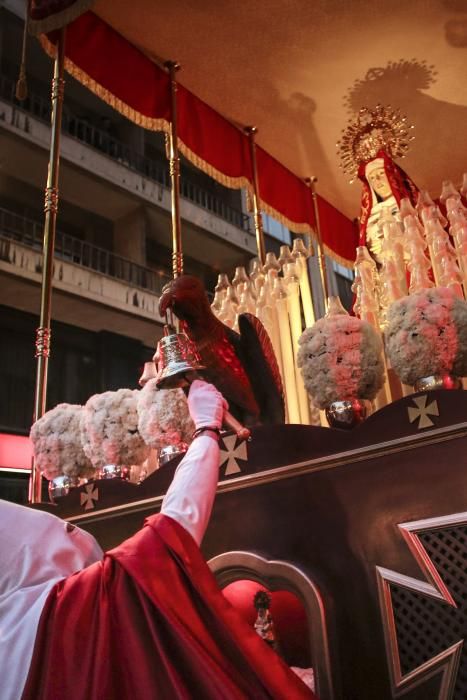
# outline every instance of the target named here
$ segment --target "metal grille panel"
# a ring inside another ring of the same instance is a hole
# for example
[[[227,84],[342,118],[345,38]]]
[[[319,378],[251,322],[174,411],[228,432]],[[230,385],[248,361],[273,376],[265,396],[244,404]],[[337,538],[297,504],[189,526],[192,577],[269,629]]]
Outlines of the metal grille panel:
[[[401,669],[404,675],[460,640],[467,638],[467,526],[463,526],[419,533],[419,538],[457,605],[457,609],[451,606],[396,585],[391,585],[392,598],[399,650]],[[467,643],[464,642],[454,694],[454,700],[467,700]]]

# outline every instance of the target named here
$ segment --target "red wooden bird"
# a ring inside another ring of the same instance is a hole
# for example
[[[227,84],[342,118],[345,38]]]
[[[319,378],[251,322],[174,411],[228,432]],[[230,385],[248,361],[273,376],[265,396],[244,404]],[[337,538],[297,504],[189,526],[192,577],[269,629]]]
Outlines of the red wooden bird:
[[[252,314],[241,314],[239,318],[239,333],[235,332],[216,318],[212,311],[202,282],[195,277],[183,275],[174,279],[164,287],[158,308],[163,317],[169,308],[182,323],[183,329],[195,345],[205,368],[202,373],[205,379],[215,385],[228,401],[232,413],[246,425],[283,423],[285,419],[282,384],[279,370],[270,339],[260,321]]]

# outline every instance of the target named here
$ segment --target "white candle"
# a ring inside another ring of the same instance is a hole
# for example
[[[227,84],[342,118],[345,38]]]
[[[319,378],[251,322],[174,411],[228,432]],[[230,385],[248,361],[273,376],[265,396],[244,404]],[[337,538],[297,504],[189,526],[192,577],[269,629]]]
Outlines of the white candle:
[[[302,375],[297,366],[298,342],[303,330],[300,310],[299,283],[298,273],[295,264],[285,264],[285,282],[288,294],[287,298],[288,306],[288,311],[291,333],[297,394],[300,413],[300,422],[306,425],[310,425],[309,403],[308,394],[304,385]]]
[[[281,351],[283,363],[284,375],[284,382],[287,405],[288,421],[295,424],[300,423],[300,412],[296,387],[295,366],[288,314],[288,306],[287,295],[284,290],[280,278],[275,279],[273,292],[275,300],[275,307],[277,312],[279,325]]]
[[[303,312],[305,320],[305,325],[307,328],[312,326],[315,322],[315,317],[312,299],[311,290],[308,272],[307,259],[303,256],[297,256],[296,262],[299,273],[300,294],[303,308]]]

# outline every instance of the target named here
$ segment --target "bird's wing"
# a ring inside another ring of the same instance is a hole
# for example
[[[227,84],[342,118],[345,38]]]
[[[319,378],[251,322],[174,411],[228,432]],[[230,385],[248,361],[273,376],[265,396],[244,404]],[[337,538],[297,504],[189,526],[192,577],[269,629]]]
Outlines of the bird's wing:
[[[281,423],[285,422],[285,416],[282,381],[278,365],[270,339],[264,327],[258,318],[248,313],[240,315],[238,320],[242,355],[245,367],[259,405],[263,423]]]

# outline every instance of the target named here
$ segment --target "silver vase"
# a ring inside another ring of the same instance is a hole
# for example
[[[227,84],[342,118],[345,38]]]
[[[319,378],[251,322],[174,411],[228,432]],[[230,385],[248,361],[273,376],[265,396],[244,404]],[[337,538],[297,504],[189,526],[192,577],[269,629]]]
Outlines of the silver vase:
[[[62,474],[50,480],[48,484],[48,490],[49,498],[52,503],[56,503],[56,500],[65,496],[69,493],[71,489],[78,487],[80,484],[80,479],[77,477],[73,477]]]
[[[418,379],[413,386],[415,392],[427,391],[439,389],[463,389],[462,381],[460,378],[448,373],[443,374],[435,374]]]
[[[165,446],[160,450],[159,455],[159,466],[162,466],[177,456],[186,452],[188,448],[187,444],[183,442],[173,445],[169,445]]]
[[[367,415],[367,402],[360,399],[353,399],[349,400],[333,401],[325,410],[325,414],[329,424],[333,428],[350,429],[364,421]]]
[[[97,479],[113,479],[118,478],[124,480],[129,480],[130,476],[130,469],[126,467],[112,464],[108,464],[98,469],[97,474]]]

